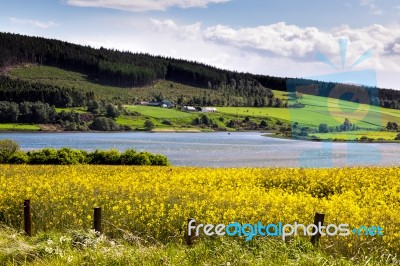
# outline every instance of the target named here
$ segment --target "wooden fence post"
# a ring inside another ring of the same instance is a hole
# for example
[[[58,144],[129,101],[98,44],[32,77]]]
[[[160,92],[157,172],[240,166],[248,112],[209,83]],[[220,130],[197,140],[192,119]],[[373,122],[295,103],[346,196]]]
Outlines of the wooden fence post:
[[[30,200],[24,200],[24,230],[26,235],[28,236],[32,236],[32,220],[31,209]]]
[[[102,225],[101,221],[102,217],[101,212],[101,207],[95,207],[94,210],[94,230],[96,234],[101,234],[102,232]]]
[[[187,223],[185,235],[185,239],[186,243],[188,246],[192,246],[195,238],[195,230],[196,222],[194,218],[188,218]],[[192,228],[188,227],[191,225]],[[190,236],[189,233],[189,229],[190,231]]]
[[[324,222],[324,218],[325,214],[321,213],[316,213],[314,219],[314,225],[316,225],[319,229],[319,223],[322,226]],[[313,246],[317,246],[319,242],[321,235],[318,229],[317,228],[317,233],[311,237],[311,242]]]

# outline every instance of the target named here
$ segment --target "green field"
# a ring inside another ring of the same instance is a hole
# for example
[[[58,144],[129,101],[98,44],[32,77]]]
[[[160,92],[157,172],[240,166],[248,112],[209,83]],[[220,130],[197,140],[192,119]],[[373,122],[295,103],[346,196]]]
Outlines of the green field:
[[[330,126],[337,126],[343,123],[344,119],[347,118],[354,124],[360,127],[365,128],[378,129],[386,126],[387,122],[395,122],[400,123],[400,110],[396,110],[344,101],[339,101],[334,99],[308,95],[304,95],[298,102],[304,104],[305,108],[270,108],[242,107],[223,107],[219,108],[220,112],[233,115],[246,115],[256,117],[271,117],[285,120],[291,123],[297,122],[301,125],[315,127],[322,123],[326,123]]]
[[[133,115],[122,115],[116,119],[116,122],[121,125],[126,125],[131,127],[134,129],[143,129],[145,121],[148,119],[153,122],[157,130],[161,129],[182,130],[186,130],[192,128],[191,126],[193,119],[199,114],[189,113],[185,112],[174,109],[163,108],[159,107],[143,106],[139,105],[126,105],[125,107],[128,111],[135,112],[140,114],[139,116]],[[167,125],[162,123],[165,119],[172,123],[172,125]]]
[[[18,124],[10,123],[6,123],[4,124],[0,124],[0,131],[36,131],[40,130],[40,127],[36,125]]]
[[[137,105],[125,106],[127,110],[137,112],[145,116],[156,118],[173,119],[190,118],[194,118],[195,113],[190,113],[173,109],[164,108],[158,107],[145,106]]]
[[[342,123],[345,118],[349,118],[352,123],[362,127],[370,128],[379,127],[385,127],[388,122],[400,122],[400,110],[389,109],[380,107],[346,101],[337,100],[332,98],[328,98],[308,95],[304,95],[303,99],[300,99],[299,102],[306,105],[306,107],[302,109],[312,116],[312,120],[317,119],[318,122],[324,121],[329,125],[334,125],[338,123]],[[293,121],[297,118],[301,118],[302,114],[297,114],[296,109],[290,109],[291,120]],[[307,116],[307,113],[303,114]]]
[[[321,133],[315,134],[311,134],[323,139],[328,139],[349,140],[358,140],[362,137],[365,136],[369,138],[371,138],[375,140],[392,140],[392,142],[399,133],[398,132],[376,131],[350,131],[348,132],[338,132],[319,134]]]
[[[125,108],[130,111],[141,114],[137,116],[133,115],[123,115],[117,118],[116,122],[121,125],[126,125],[131,127],[134,129],[143,129],[144,123],[147,119],[151,120],[156,126],[155,130],[191,131],[210,131],[211,129],[206,127],[194,126],[192,121],[196,118],[200,118],[205,113],[197,112],[193,112],[193,113],[181,111],[177,109],[172,109],[157,107],[134,105],[126,105]],[[238,118],[236,116],[220,113],[207,113],[206,115],[212,120],[214,124],[217,124],[219,128],[231,131],[233,129],[227,128],[226,124],[229,120]],[[167,120],[173,124],[171,125],[167,125],[162,122]],[[254,121],[259,123],[261,119],[260,118]],[[244,116],[240,118],[244,120]]]
[[[68,112],[73,111],[77,113],[87,113],[86,108],[73,108],[67,107],[65,108],[56,108],[56,110],[58,113],[64,111]]]

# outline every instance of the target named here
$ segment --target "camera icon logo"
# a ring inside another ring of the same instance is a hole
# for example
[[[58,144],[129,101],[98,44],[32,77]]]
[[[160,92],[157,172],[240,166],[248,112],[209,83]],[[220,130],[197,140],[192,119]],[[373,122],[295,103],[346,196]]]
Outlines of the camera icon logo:
[[[337,167],[374,164],[381,160],[379,150],[370,145],[364,145],[348,141],[356,139],[356,131],[376,130],[382,127],[382,122],[377,85],[376,71],[372,69],[354,70],[352,69],[373,56],[371,50],[365,51],[350,67],[346,67],[346,60],[348,45],[348,39],[339,39],[340,54],[342,63],[340,67],[334,64],[323,53],[318,53],[316,57],[319,61],[333,68],[335,72],[330,74],[311,76],[306,78],[290,79],[287,82],[289,117],[291,125],[291,136],[295,139],[319,140],[322,135],[341,136],[337,138],[332,137],[327,141],[313,143],[307,150],[299,155],[298,161],[299,167]],[[334,142],[340,140],[346,141],[342,143]]]

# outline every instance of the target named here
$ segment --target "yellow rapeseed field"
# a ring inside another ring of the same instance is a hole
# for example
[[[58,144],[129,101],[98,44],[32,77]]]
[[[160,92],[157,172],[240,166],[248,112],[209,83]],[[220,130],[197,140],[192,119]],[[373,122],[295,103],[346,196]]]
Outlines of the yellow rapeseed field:
[[[116,166],[32,166],[0,165],[0,223],[17,228],[22,228],[23,199],[31,199],[33,211],[34,232],[43,231],[61,231],[92,228],[93,219],[93,208],[100,205],[103,210],[103,228],[107,235],[116,236],[122,232],[129,232],[140,237],[162,241],[181,241],[187,218],[192,217],[202,223],[225,224],[237,221],[241,223],[255,223],[260,221],[265,224],[278,222],[312,224],[315,212],[325,212],[325,224],[332,223],[336,224],[347,223],[350,227],[369,226],[381,226],[384,230],[384,236],[370,236],[322,237],[321,245],[332,252],[344,254],[353,254],[360,252],[360,248],[372,248],[385,250],[398,254],[400,247],[400,168],[354,168],[332,169],[255,169],[251,168],[235,169],[222,169],[179,167],[138,167]]]

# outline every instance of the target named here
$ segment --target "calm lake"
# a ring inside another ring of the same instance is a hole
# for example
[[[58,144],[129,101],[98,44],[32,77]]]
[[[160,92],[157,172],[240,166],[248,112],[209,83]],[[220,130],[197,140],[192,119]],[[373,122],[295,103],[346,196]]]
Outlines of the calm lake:
[[[138,151],[146,151],[167,155],[173,165],[186,166],[231,167],[335,167],[368,165],[373,166],[386,166],[399,165],[400,157],[400,144],[383,144],[345,143],[325,143],[269,138],[255,132],[221,133],[130,133],[0,133],[0,139],[12,139],[18,142],[23,150],[29,150],[49,147],[56,148],[67,147],[86,150],[107,149],[115,148],[121,151],[132,148]]]

